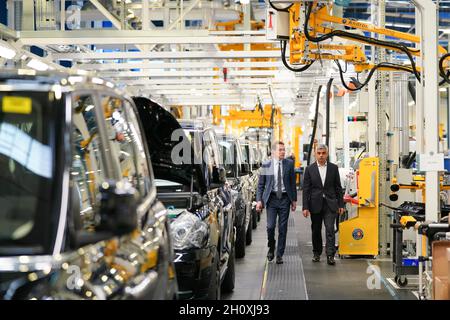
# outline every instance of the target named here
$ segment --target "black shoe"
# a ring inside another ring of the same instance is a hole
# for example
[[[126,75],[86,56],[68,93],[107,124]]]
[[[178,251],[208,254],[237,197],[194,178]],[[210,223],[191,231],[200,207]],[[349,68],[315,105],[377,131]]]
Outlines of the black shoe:
[[[270,249],[269,250],[267,256],[268,261],[272,261],[274,258],[274,250]]]
[[[320,255],[314,255],[313,259],[311,260],[314,262],[320,262]]]
[[[283,260],[282,257],[278,256],[277,256],[276,260],[276,264],[283,264]]]
[[[327,259],[327,264],[330,265],[335,265],[335,263],[334,256],[328,256]]]

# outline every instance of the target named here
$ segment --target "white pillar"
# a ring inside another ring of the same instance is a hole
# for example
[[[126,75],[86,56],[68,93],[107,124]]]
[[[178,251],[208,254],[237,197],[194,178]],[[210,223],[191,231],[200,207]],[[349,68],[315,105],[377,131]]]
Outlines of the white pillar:
[[[438,56],[437,45],[438,34],[437,5],[430,0],[414,0],[415,4],[420,7],[422,15],[421,50],[423,58],[423,78],[421,84],[423,87],[424,98],[426,97],[427,112],[425,119],[425,143],[424,154],[435,155],[438,153],[439,138],[439,112],[438,69]],[[437,221],[440,215],[439,188],[439,175],[437,171],[426,171],[426,206],[426,220]]]
[[[415,102],[416,110],[416,155],[423,153],[424,143],[423,134],[424,136],[424,127],[423,94],[424,87],[420,83],[416,78],[416,104]],[[420,37],[422,36],[422,30],[421,15],[418,8],[415,8],[416,35]],[[416,64],[420,68],[423,64],[423,54],[417,60]],[[416,45],[417,49],[422,49],[422,43],[419,43]]]

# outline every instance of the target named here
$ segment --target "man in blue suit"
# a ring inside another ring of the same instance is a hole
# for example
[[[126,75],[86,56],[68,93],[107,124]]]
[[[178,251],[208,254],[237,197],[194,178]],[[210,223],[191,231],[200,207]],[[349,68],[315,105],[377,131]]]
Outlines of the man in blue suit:
[[[269,250],[267,256],[269,262],[273,260],[275,252],[275,229],[277,216],[279,217],[278,226],[278,243],[276,255],[276,263],[280,264],[284,263],[282,258],[285,248],[289,214],[289,210],[295,211],[297,199],[297,194],[296,190],[294,164],[291,160],[285,158],[285,144],[281,141],[277,141],[272,146],[272,159],[264,163],[261,168],[258,184],[257,197],[257,210],[261,211],[263,207],[266,207],[267,215],[267,226],[268,244]]]

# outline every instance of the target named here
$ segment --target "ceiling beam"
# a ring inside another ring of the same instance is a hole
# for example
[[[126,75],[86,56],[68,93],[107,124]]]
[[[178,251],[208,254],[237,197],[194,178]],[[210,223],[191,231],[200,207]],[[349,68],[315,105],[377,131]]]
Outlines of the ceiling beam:
[[[151,85],[147,87],[153,90],[159,90],[172,91],[176,92],[178,90],[192,90],[197,91],[201,90],[209,92],[220,92],[230,90],[235,90],[237,89],[247,91],[263,89],[268,89],[269,85],[262,84],[244,84],[241,86],[234,86],[216,85],[212,86],[204,85],[195,85],[197,86],[189,85],[181,85],[177,88],[176,86],[164,85]],[[276,85],[271,85],[272,89],[276,89],[275,94],[278,94],[280,90],[294,90],[297,88],[287,85],[280,84]]]
[[[216,61],[192,62],[139,62],[117,63],[101,63],[89,64],[85,63],[77,65],[77,68],[85,70],[91,70],[104,71],[108,70],[145,69],[180,69],[207,68],[211,69],[216,67],[221,68],[265,68],[284,67],[281,61],[258,62],[231,62],[220,60]]]
[[[266,85],[270,84],[273,86],[279,84],[287,84],[295,87],[298,86],[307,86],[314,82],[314,78],[305,76],[305,77],[294,80],[291,78],[284,78],[280,79],[272,78],[240,78],[230,79],[226,82],[222,79],[210,79],[206,78],[194,79],[189,78],[175,79],[149,79],[127,80],[123,79],[119,82],[126,84],[131,85],[181,85],[187,84],[186,85],[196,86],[200,84],[209,85],[221,85],[228,86],[232,85],[251,84],[262,84]]]
[[[248,35],[238,36],[217,36],[209,35],[207,30],[200,30],[196,31],[190,30],[181,31],[175,30],[171,31],[159,30],[112,30],[108,31],[102,30],[86,30],[82,31],[21,31],[20,36],[21,40],[24,45],[34,45],[38,46],[47,45],[119,45],[128,44],[126,45],[146,44],[154,45],[159,44],[227,44],[256,43],[273,43],[269,40],[264,36],[252,36]]]
[[[53,60],[96,60],[119,59],[231,59],[254,58],[275,58],[280,59],[280,50],[269,50],[267,51],[193,51],[165,52],[113,52],[79,53],[56,53],[51,55]]]
[[[102,77],[119,79],[120,78],[153,77],[151,78],[162,77],[160,78],[174,77],[223,77],[223,73],[222,70],[218,71],[213,70],[187,71],[183,71],[180,70],[176,71],[145,71],[139,72],[131,71],[109,72],[105,72],[101,73]],[[228,77],[248,77],[269,76],[273,77],[278,74],[281,70],[229,70],[228,73]]]
[[[215,90],[230,89],[244,89],[242,90],[251,89],[268,89],[268,84],[243,84],[239,86],[234,86],[223,84],[225,85],[213,85],[215,86],[207,85],[177,85],[179,86],[171,85],[157,85],[135,84],[126,84],[127,86],[144,87],[149,90],[171,90],[175,91],[180,90],[212,90],[217,89]],[[274,89],[287,89],[296,90],[297,87],[284,84],[286,85],[270,85]]]

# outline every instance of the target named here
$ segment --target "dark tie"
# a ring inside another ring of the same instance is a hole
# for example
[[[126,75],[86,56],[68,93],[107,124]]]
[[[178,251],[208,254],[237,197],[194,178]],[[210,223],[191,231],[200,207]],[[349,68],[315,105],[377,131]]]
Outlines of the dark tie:
[[[277,184],[277,190],[276,195],[278,199],[281,199],[282,197],[282,183],[281,166],[281,161],[279,161],[278,164]]]

